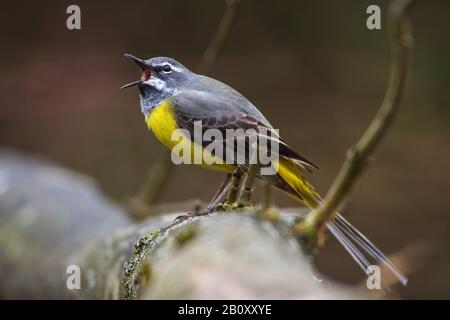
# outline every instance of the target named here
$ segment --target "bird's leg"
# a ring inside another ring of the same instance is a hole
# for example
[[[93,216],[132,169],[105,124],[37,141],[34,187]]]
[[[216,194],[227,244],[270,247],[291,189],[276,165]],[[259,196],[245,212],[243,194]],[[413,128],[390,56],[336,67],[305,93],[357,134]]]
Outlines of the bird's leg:
[[[206,213],[208,213],[212,211],[217,204],[224,200],[230,186],[231,179],[232,175],[231,174],[227,174],[225,181],[223,183],[217,191],[213,198],[209,203],[204,211]]]
[[[227,210],[231,208],[235,205],[239,195],[243,173],[243,172],[242,168],[238,167],[233,173],[231,177],[231,182],[229,183],[228,192],[226,196],[225,201],[221,203],[218,203],[214,208],[214,209],[219,210]]]
[[[259,166],[256,162],[255,164],[251,164],[244,179],[241,193],[237,201],[237,206],[240,207],[248,207],[252,205],[251,203],[251,199],[253,192],[253,187],[255,183],[256,177],[258,173],[259,169]]]
[[[176,220],[185,220],[189,218],[205,215],[211,213],[217,204],[224,199],[225,196],[230,185],[230,181],[232,176],[231,174],[227,174],[225,181],[222,184],[212,199],[204,210],[200,211],[201,210],[196,210],[180,216],[176,217],[175,221]]]
[[[252,206],[251,199],[253,192],[253,188],[257,176],[259,171],[258,145],[255,141],[251,147],[250,160],[250,165],[247,171],[239,198],[237,200],[237,205],[239,208],[248,207]]]
[[[244,173],[242,169],[239,166],[234,172],[232,176],[232,179],[230,189],[227,195],[226,202],[226,203],[231,204],[235,203],[237,201],[240,191],[242,177]]]
[[[221,186],[218,190],[213,198],[208,205],[204,211],[198,211],[190,212],[186,214],[176,217],[175,220],[185,220],[191,218],[208,214],[215,210],[226,210],[232,207],[232,204],[235,204],[239,194],[241,177],[243,173],[242,173],[241,169],[236,169],[232,175],[228,174],[225,180]],[[226,194],[226,200],[223,202],[221,202],[225,197]]]

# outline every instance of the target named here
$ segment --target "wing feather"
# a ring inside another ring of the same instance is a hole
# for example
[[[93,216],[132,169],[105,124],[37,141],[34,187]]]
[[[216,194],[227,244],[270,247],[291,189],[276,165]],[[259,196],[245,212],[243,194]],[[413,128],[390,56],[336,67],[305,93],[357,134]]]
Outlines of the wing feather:
[[[194,123],[201,120],[202,128],[202,133],[209,129],[216,129],[220,131],[223,137],[226,137],[226,129],[239,129],[246,130],[253,129],[260,136],[264,136],[268,141],[272,140],[278,143],[279,151],[279,155],[298,162],[307,169],[313,168],[318,169],[316,165],[302,156],[294,150],[281,139],[277,131],[270,125],[265,118],[259,117],[259,114],[251,114],[244,112],[242,106],[237,106],[235,98],[234,100],[216,93],[212,94],[203,91],[193,90],[188,90],[175,95],[172,101],[177,122],[180,127],[189,131],[192,138],[194,135]],[[249,146],[246,144],[246,159],[249,152]],[[207,140],[204,145],[210,144]],[[226,138],[221,142],[226,143]],[[254,107],[249,109],[251,111]]]

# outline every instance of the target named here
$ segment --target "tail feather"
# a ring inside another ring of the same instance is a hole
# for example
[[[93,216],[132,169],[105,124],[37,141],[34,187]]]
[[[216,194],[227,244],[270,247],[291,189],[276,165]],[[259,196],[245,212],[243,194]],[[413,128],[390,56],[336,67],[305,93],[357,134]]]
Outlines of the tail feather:
[[[326,224],[328,229],[363,270],[367,274],[369,265],[373,265],[369,259],[373,259],[377,263],[387,267],[399,280],[405,286],[408,280],[383,253],[341,215],[337,213],[333,221],[330,221]],[[322,200],[320,196],[309,183],[303,174],[301,166],[293,160],[281,157],[278,167],[278,174],[281,179],[278,182],[277,186],[292,196],[301,203],[312,208],[316,207]]]
[[[408,281],[407,277],[402,273],[398,269],[385,255],[358,230],[346,220],[343,216],[338,213],[333,221],[329,222],[327,226],[330,231],[350,254],[365,272],[367,272],[367,267],[371,264],[365,255],[357,247],[361,249],[378,263],[387,267],[399,280],[404,285],[406,285]],[[355,250],[359,253],[355,254],[359,257],[363,256],[364,259],[359,258],[363,263],[359,262],[350,251],[354,252]]]
[[[342,244],[344,248],[361,268],[367,274],[367,267],[371,264],[367,259],[355,245],[350,241],[348,239],[336,225],[332,222],[327,225],[329,230],[338,241]]]

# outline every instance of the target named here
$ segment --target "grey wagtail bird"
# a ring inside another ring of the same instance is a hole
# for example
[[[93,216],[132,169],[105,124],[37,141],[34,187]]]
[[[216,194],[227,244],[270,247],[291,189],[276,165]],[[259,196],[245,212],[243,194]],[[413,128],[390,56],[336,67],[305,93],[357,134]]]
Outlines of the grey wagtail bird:
[[[233,88],[219,81],[206,76],[196,74],[174,59],[165,57],[157,57],[146,60],[128,54],[124,55],[134,61],[142,70],[140,79],[123,86],[122,89],[138,85],[141,110],[145,117],[146,124],[160,142],[171,150],[177,142],[172,140],[172,133],[177,129],[183,129],[190,133],[190,137],[194,137],[194,122],[201,121],[202,130],[216,129],[222,132],[228,129],[253,129],[258,132],[262,129],[266,129],[271,132],[273,127],[260,111],[245,97]],[[288,146],[279,136],[274,135],[273,139],[277,139],[279,145],[277,167],[276,174],[257,177],[267,180],[275,186],[291,196],[304,205],[313,208],[317,207],[322,199],[305,177],[305,172],[317,167]],[[383,266],[387,267],[399,280],[405,286],[408,280],[382,252],[340,214],[336,213],[334,220],[327,222],[327,228],[336,238],[363,270],[366,274],[371,263],[370,259]],[[231,176],[240,167],[248,168],[248,164],[240,166],[233,163],[219,161],[210,165],[202,162],[201,166],[216,171],[227,173],[227,178],[208,207],[216,204],[223,199],[230,184]],[[190,140],[191,145],[195,145],[194,141]]]

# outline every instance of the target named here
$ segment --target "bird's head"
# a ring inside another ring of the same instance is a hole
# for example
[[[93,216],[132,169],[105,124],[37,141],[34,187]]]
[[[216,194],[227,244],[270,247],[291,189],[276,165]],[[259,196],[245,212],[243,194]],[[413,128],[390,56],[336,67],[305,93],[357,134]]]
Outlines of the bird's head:
[[[165,57],[157,57],[146,60],[138,58],[129,54],[125,54],[125,56],[135,62],[142,70],[141,76],[139,80],[127,84],[121,87],[122,89],[134,86],[138,86],[140,92],[141,108],[144,114],[148,114],[151,110],[154,107],[177,92],[180,88],[194,76],[192,72],[180,63],[174,59]]]

